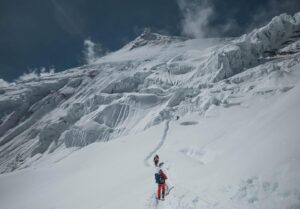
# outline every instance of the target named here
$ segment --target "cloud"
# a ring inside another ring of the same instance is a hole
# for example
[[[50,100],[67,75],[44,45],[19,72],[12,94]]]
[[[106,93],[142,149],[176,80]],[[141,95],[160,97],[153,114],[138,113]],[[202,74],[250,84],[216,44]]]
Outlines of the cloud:
[[[209,30],[209,21],[212,16],[213,16],[214,12],[213,6],[207,1],[209,0],[201,0],[203,1],[197,0],[177,0],[178,5],[183,16],[181,23],[182,34],[188,36],[196,38],[200,38],[205,37],[207,33]]]
[[[85,41],[84,39],[84,47],[83,54],[85,63],[90,64],[94,63],[96,60],[103,56],[107,53],[107,50],[103,48],[101,44],[100,43],[96,43],[94,42],[90,39],[86,39]]]

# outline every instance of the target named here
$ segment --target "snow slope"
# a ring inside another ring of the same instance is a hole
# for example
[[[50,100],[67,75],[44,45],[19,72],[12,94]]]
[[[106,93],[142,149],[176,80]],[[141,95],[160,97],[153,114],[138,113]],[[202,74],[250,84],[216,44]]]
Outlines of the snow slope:
[[[259,95],[255,95],[249,108],[237,106],[223,110],[222,107],[215,107],[210,116],[203,117],[196,114],[184,117],[177,121],[170,122],[169,127],[164,144],[157,152],[165,162],[169,177],[175,187],[165,201],[159,203],[160,208],[265,208],[298,208],[300,203],[299,196],[300,189],[297,183],[300,179],[299,124],[299,117],[300,87],[298,83],[295,88],[285,94],[269,98]],[[155,189],[153,167],[146,165],[144,161],[160,142],[164,133],[166,124],[160,124],[141,133],[120,138],[107,143],[94,143],[62,159],[67,154],[65,150],[60,153],[53,153],[44,160],[42,164],[34,165],[29,168],[1,175],[0,180],[1,208],[31,208],[62,208],[66,209],[83,208],[156,208],[153,196]],[[299,64],[296,71],[300,72]]]
[[[7,84],[0,88],[0,172],[9,172],[0,175],[0,208],[65,208],[130,208],[134,209],[149,208],[273,208],[300,209],[299,169],[300,151],[299,141],[300,63],[300,52],[282,56],[266,57],[264,51],[294,49],[298,40],[285,44],[300,28],[300,12],[293,16],[283,15],[276,17],[267,25],[235,39],[197,39],[191,40],[178,37],[172,37],[146,32],[119,50],[99,59],[96,63],[59,73],[20,80],[13,84]],[[154,199],[155,185],[151,160],[154,153],[159,153],[164,161],[169,180],[175,186],[165,202],[156,203]],[[108,143],[92,143],[98,141]]]

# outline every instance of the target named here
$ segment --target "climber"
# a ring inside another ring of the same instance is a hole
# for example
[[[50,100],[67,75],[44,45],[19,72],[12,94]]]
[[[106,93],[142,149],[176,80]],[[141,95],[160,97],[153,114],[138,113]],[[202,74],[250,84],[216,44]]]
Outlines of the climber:
[[[164,200],[166,188],[166,181],[167,177],[166,175],[161,168],[163,164],[164,163],[160,163],[159,166],[158,172],[155,174],[155,178],[156,182],[158,185],[157,195],[157,199],[161,200]],[[162,199],[161,198],[162,196]]]
[[[157,168],[159,161],[159,156],[156,154],[153,160],[154,163]]]

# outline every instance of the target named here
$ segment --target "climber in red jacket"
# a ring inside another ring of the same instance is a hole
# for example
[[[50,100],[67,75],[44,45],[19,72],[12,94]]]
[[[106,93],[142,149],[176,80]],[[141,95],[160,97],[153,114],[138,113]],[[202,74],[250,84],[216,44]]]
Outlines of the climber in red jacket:
[[[161,170],[163,169],[160,169],[158,173],[155,174],[156,183],[158,184],[157,196],[158,200],[159,198],[160,200],[162,195],[162,200],[164,200],[166,187],[166,182],[165,182],[167,178],[166,174]]]
[[[153,160],[154,163],[157,168],[159,161],[159,156],[157,155],[156,154]]]

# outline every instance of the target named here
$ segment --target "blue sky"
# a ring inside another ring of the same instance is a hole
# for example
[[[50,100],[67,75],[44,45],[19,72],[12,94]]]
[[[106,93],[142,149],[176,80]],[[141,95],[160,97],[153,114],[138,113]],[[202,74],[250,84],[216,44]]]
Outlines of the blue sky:
[[[292,14],[300,10],[300,4],[299,0],[225,0],[116,0],[32,0],[28,1],[6,0],[0,0],[0,78],[10,81],[31,70],[36,69],[53,67],[58,71],[84,64],[83,58],[84,40],[89,39],[96,43],[100,43],[104,48],[111,51],[116,50],[139,35],[145,28],[149,28],[153,31],[170,35],[181,35],[195,37],[213,37],[238,36],[269,21],[272,17],[281,13],[287,13]]]

